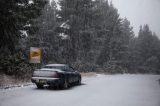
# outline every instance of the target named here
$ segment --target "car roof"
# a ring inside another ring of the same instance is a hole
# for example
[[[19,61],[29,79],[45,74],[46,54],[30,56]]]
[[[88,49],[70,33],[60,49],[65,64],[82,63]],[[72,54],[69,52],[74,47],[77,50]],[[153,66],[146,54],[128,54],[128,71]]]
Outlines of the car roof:
[[[48,65],[44,65],[47,66],[66,66],[68,64],[46,64]]]

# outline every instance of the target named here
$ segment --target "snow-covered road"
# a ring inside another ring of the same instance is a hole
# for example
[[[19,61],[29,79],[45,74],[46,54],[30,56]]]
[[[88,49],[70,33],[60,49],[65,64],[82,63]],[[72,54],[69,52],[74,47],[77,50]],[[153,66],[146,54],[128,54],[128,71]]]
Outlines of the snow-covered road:
[[[37,89],[34,85],[26,87],[16,88],[5,90],[0,90],[0,106],[160,106],[160,84],[158,80],[160,79],[160,75],[130,75],[127,74],[123,75],[99,75],[95,77],[88,77],[83,78],[82,85],[73,87],[67,90],[62,90],[40,89],[42,90]]]

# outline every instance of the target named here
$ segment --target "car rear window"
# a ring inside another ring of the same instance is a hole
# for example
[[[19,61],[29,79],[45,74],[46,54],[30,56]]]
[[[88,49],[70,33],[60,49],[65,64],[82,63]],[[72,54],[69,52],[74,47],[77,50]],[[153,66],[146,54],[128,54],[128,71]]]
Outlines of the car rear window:
[[[55,69],[59,69],[65,71],[67,71],[68,67],[67,69],[67,66],[46,66],[43,68]]]

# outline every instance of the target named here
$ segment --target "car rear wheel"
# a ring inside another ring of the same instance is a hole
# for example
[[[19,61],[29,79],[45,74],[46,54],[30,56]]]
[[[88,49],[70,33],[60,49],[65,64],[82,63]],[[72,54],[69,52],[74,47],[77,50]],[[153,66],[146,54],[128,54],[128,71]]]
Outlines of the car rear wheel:
[[[41,84],[36,84],[36,85],[38,89],[42,89],[43,87],[43,85]]]
[[[81,78],[79,78],[77,82],[78,85],[81,85]]]
[[[69,84],[67,80],[65,79],[63,84],[63,88],[66,89],[69,87]]]

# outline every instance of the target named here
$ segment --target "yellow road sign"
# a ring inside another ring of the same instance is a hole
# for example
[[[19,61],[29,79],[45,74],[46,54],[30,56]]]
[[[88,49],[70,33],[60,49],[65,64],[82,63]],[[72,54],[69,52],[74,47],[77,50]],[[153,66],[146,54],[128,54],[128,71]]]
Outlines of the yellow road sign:
[[[40,63],[41,61],[41,48],[34,47],[30,47],[30,63]]]

